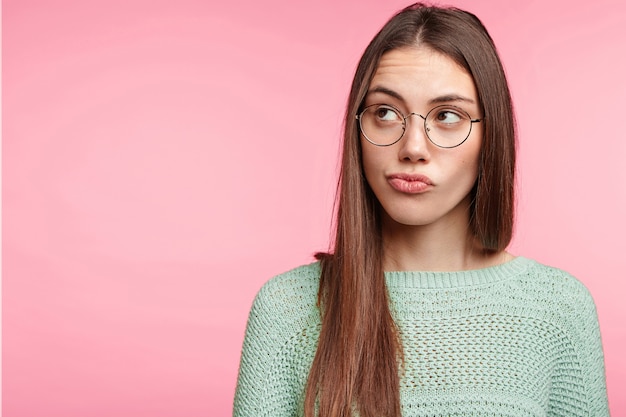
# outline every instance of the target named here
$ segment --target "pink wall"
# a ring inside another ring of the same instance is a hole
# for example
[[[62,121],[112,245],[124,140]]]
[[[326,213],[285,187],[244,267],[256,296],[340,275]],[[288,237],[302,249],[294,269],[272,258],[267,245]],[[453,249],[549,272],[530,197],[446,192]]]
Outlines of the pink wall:
[[[257,290],[269,277],[311,259],[311,253],[327,247],[341,115],[355,62],[373,33],[406,1],[351,1],[294,2],[286,0],[232,2],[128,0],[3,1],[3,411],[5,416],[228,416],[230,412],[247,312]],[[517,108],[521,136],[518,228],[512,251],[571,271],[589,287],[597,302],[605,346],[610,402],[613,415],[626,415],[626,398],[621,394],[626,383],[625,281],[626,141],[623,134],[626,61],[626,5],[622,0],[570,1],[501,2],[482,0],[458,0],[454,4],[477,13],[491,31],[507,68]]]

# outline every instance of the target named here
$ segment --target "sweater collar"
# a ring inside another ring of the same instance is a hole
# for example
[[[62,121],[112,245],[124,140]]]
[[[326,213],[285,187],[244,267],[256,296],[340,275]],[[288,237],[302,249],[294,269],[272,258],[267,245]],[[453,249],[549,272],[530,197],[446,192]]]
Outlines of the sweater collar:
[[[480,269],[463,271],[447,272],[411,271],[399,271],[385,272],[386,281],[389,288],[413,288],[430,289],[463,287],[476,286],[488,284],[509,279],[527,270],[534,262],[524,257],[517,257],[509,261],[499,265]]]

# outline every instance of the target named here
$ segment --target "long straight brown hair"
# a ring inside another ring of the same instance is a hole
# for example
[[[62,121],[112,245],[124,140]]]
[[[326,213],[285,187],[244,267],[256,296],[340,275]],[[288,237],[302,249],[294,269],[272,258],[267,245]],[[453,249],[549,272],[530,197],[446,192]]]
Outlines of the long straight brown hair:
[[[484,118],[484,135],[479,160],[478,179],[471,193],[470,229],[487,252],[496,252],[505,249],[511,239],[513,226],[515,153],[516,134],[511,98],[504,71],[492,40],[479,19],[472,14],[455,8],[432,7],[417,3],[401,11],[389,20],[368,46],[360,59],[351,88],[344,121],[344,135],[341,168],[338,186],[335,240],[333,252],[317,254],[322,268],[318,298],[322,319],[321,332],[315,357],[308,377],[304,407],[306,417],[313,417],[317,412],[320,417],[349,417],[356,411],[362,417],[400,417],[400,370],[403,359],[402,345],[390,309],[383,268],[383,253],[380,206],[364,177],[361,155],[361,143],[356,119],[380,59],[385,52],[402,47],[427,46],[452,59],[473,77]]]

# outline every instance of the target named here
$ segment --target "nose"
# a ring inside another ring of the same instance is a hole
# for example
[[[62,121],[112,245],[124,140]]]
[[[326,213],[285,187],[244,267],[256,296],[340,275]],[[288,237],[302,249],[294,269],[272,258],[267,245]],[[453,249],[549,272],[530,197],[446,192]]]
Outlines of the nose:
[[[399,159],[401,160],[413,162],[422,161],[428,161],[430,158],[430,142],[427,135],[424,116],[417,113],[411,113],[405,117],[405,130],[403,139],[400,142],[401,146],[399,150]],[[411,118],[411,116],[418,116],[415,118]]]

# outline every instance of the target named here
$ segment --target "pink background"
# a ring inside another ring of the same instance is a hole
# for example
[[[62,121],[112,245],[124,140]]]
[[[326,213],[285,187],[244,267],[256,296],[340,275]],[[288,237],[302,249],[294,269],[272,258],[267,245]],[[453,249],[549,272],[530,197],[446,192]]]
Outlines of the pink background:
[[[353,70],[366,43],[393,12],[406,5],[407,1],[257,1],[15,0],[3,2],[3,359],[3,411],[5,416],[230,416],[246,316],[256,291],[271,276],[311,260],[312,252],[327,249],[341,118]],[[604,343],[612,415],[626,415],[626,356],[625,308],[626,148],[624,117],[626,90],[626,4],[620,0],[598,0],[591,2],[458,0],[454,4],[478,14],[495,38],[510,78],[520,127],[519,216],[512,251],[567,270],[584,282],[596,298]]]

